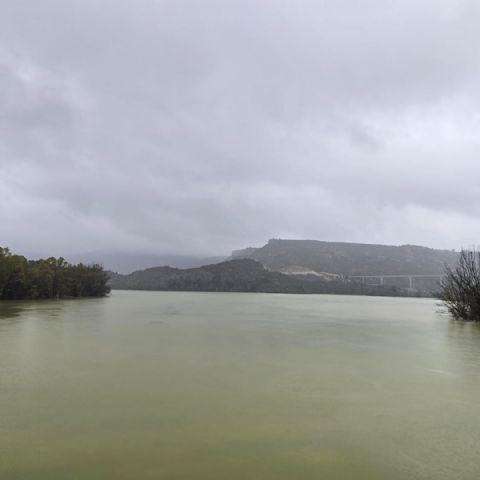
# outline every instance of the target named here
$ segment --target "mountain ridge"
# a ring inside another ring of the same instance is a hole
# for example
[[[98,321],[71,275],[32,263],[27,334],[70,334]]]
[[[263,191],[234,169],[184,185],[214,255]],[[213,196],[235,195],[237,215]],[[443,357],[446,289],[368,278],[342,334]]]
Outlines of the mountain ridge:
[[[268,268],[278,271],[285,271],[294,266],[301,267],[318,272],[324,272],[345,276],[382,275],[442,275],[446,265],[453,266],[458,258],[458,252],[447,250],[441,250],[415,245],[403,245],[399,246],[342,242],[331,242],[316,240],[271,239],[263,246],[258,248],[252,247],[232,252],[232,258],[250,258],[260,262]]]

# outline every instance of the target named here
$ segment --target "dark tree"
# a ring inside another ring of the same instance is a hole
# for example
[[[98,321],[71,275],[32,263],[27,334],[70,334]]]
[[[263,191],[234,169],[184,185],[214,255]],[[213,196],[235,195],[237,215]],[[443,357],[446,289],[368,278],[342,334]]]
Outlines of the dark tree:
[[[110,291],[108,276],[100,265],[71,265],[62,258],[55,258],[51,257],[45,260],[28,260],[22,256],[12,254],[9,249],[0,247],[0,299],[11,300],[53,298],[78,297],[101,297],[107,295]]]
[[[448,310],[455,318],[474,321],[480,321],[480,252],[475,250],[462,250],[460,254],[458,262],[455,268],[446,267],[446,274],[441,286],[441,298],[445,304]]]

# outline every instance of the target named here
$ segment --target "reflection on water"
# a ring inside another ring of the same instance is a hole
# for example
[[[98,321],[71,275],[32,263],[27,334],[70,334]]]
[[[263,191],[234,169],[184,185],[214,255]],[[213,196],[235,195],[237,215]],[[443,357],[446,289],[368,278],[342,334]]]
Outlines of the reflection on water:
[[[450,321],[448,316],[438,314],[434,300],[418,299],[242,294],[115,292],[109,299],[0,303],[0,478],[50,480],[78,478],[99,479],[366,479],[477,479],[480,474],[477,447],[480,442],[480,422],[476,421],[480,388],[480,326]]]
[[[7,301],[0,303],[0,321],[5,319],[9,319],[14,318],[19,316],[23,310],[21,302],[13,302]]]

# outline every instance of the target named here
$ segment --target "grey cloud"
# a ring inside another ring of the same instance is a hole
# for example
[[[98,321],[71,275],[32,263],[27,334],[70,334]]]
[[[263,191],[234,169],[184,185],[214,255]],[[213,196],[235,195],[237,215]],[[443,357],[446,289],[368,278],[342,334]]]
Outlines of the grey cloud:
[[[279,236],[367,242],[414,243],[453,248],[478,242],[480,210],[478,184],[480,52],[478,26],[480,10],[476,2],[455,0],[394,1],[238,1],[78,1],[0,2],[0,222],[4,226],[0,242],[25,251],[71,253],[100,247],[174,253],[217,254]]]

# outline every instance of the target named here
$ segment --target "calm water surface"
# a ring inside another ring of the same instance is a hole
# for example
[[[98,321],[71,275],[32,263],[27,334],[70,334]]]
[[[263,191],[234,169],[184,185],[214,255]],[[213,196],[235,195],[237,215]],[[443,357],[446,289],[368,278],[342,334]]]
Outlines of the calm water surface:
[[[431,300],[328,296],[139,292],[115,291],[109,299],[0,303],[0,478],[20,480],[196,479],[221,480],[250,479],[292,480],[303,479],[381,480],[412,479],[480,479],[480,329],[474,325],[450,322]]]

